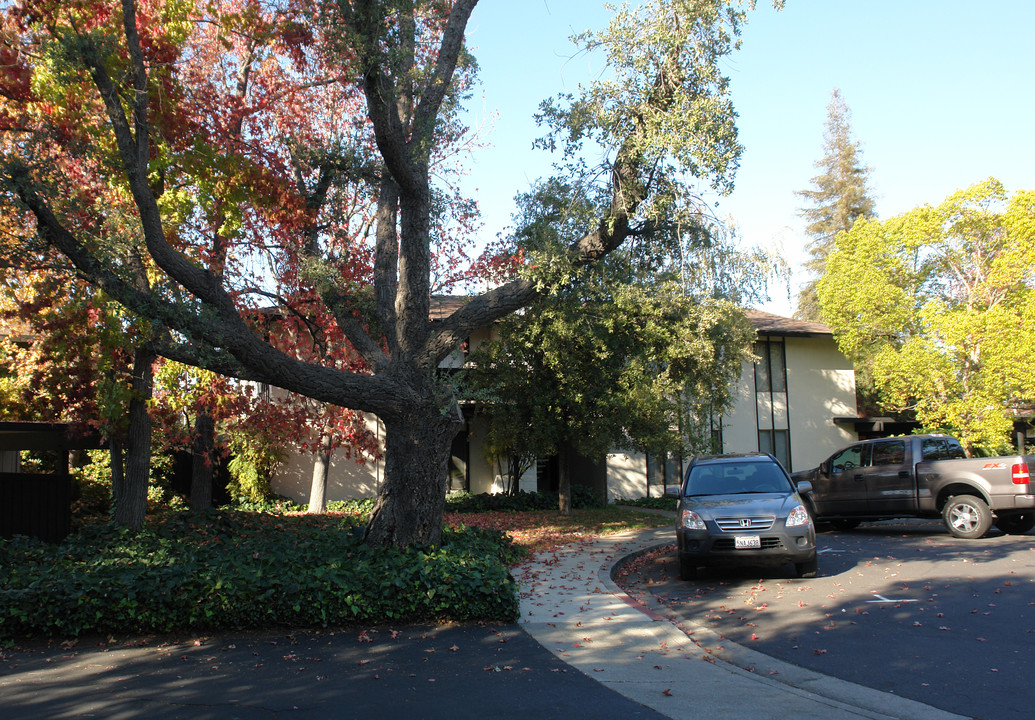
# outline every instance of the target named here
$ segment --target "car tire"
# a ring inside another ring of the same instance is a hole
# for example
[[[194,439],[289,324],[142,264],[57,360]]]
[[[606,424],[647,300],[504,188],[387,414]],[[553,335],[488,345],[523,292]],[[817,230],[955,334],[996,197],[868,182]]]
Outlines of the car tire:
[[[983,537],[992,526],[992,516],[988,506],[982,499],[971,495],[961,495],[949,498],[942,510],[942,518],[947,529],[955,537],[965,539],[977,539]]]
[[[852,519],[836,519],[830,521],[831,525],[837,530],[842,531],[849,531],[859,526],[861,522],[860,520]]]
[[[1035,525],[1035,512],[1028,512],[1026,513],[1012,514],[998,517],[995,521],[995,526],[1004,533],[1012,535],[1018,535],[1028,533]]]
[[[817,576],[818,570],[818,560],[815,558],[811,559],[811,560],[794,564],[796,576],[800,578],[813,578]]]
[[[697,579],[698,573],[698,566],[687,559],[681,557],[679,560],[679,576],[681,580],[688,581]]]

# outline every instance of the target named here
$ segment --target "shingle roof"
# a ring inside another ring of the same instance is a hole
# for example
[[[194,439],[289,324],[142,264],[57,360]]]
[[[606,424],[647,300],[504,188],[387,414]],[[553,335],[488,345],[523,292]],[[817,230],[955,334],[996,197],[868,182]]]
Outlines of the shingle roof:
[[[770,313],[753,309],[745,309],[745,315],[756,331],[762,335],[807,336],[832,335],[831,329],[823,323],[805,321],[780,316]],[[437,295],[432,297],[429,315],[432,321],[441,320],[446,318],[472,298],[468,296],[457,296]]]
[[[831,329],[823,323],[804,321],[780,316],[770,313],[753,309],[745,309],[745,315],[757,332],[761,335],[803,336],[832,335]]]

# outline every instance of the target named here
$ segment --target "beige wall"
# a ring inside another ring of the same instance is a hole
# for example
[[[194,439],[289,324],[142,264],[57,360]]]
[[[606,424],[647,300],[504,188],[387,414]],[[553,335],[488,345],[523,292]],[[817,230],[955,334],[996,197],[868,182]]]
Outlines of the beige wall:
[[[858,439],[850,430],[834,424],[832,417],[856,417],[857,411],[854,368],[851,363],[837,348],[832,338],[787,338],[786,343],[788,374],[788,390],[793,406],[790,410],[790,423],[792,471],[805,470],[814,467],[838,449]]]
[[[831,336],[814,337],[789,337],[784,339],[787,370],[787,405],[770,408],[763,402],[764,411],[774,413],[776,427],[787,427],[790,436],[792,472],[812,468],[840,447],[857,439],[851,432],[833,423],[832,417],[855,417],[856,411],[854,370],[851,363],[837,348]],[[723,449],[727,452],[758,451],[757,416],[753,366],[744,362],[741,378],[735,389],[735,403],[732,411],[723,417]]]
[[[332,501],[376,496],[383,473],[383,461],[366,459],[358,463],[352,458],[346,458],[344,451],[339,450],[333,454],[327,480],[326,499]],[[299,503],[308,503],[310,494],[315,458],[313,453],[292,451],[287,461],[279,467],[271,482],[272,489],[275,494],[289,497]],[[367,428],[383,441],[383,428],[374,416],[366,415]]]
[[[607,486],[607,498],[609,503],[619,499],[635,499],[644,497],[646,493],[646,456],[641,453],[627,452],[629,453],[613,453],[608,455],[606,460]]]

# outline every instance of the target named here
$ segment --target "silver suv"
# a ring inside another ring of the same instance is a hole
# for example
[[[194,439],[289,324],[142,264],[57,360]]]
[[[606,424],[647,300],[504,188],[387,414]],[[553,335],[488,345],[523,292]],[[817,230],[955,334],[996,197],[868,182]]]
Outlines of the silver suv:
[[[800,494],[808,493],[811,488],[807,481],[796,487],[778,461],[769,454],[751,453],[745,454],[698,457],[690,464],[680,488],[677,516],[677,541],[681,580],[695,579],[699,566],[774,565],[793,563],[798,577],[813,577],[818,573],[814,524]]]

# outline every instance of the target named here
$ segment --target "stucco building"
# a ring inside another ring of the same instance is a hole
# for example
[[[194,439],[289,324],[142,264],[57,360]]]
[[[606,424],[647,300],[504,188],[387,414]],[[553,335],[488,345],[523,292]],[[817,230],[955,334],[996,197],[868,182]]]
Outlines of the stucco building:
[[[837,348],[830,330],[825,325],[786,318],[751,309],[746,313],[757,333],[756,347],[757,363],[745,363],[735,389],[735,404],[731,411],[714,424],[723,452],[762,451],[772,452],[791,472],[812,467],[837,449],[857,439],[855,431],[856,395],[853,365]],[[664,486],[678,483],[685,460],[677,457],[655,458],[639,453],[615,452],[604,458],[577,460],[572,472],[573,484],[591,488],[611,500],[662,494]],[[499,491],[502,487],[500,469],[482,453],[485,428],[482,420],[474,417],[454,442],[449,488],[477,493]],[[327,484],[328,501],[375,495],[383,476],[383,461],[362,461],[333,457]],[[273,491],[301,502],[307,501],[312,477],[313,456],[296,453],[284,464],[273,480]],[[556,488],[556,466],[546,457],[520,479],[519,487],[524,490]],[[452,311],[453,298],[439,299],[434,312],[445,315]],[[464,362],[459,351],[443,365],[458,369]],[[370,430],[384,436],[375,418],[370,419]]]

